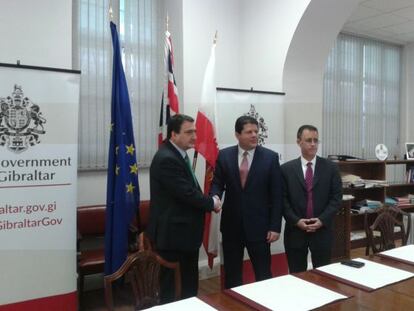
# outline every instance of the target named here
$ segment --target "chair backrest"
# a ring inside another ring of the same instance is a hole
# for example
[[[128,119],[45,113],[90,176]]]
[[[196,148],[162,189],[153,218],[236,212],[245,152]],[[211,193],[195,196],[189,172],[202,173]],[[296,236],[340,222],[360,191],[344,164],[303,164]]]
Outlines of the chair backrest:
[[[373,253],[376,253],[397,247],[395,241],[401,237],[401,245],[406,245],[411,228],[411,220],[410,222],[411,215],[394,206],[386,206],[379,211],[378,215],[372,225],[368,226],[367,221],[367,215],[365,215],[365,226],[368,242],[368,246],[372,249]],[[406,228],[404,224],[404,218],[408,219]],[[375,232],[379,232],[379,236],[375,236]],[[399,230],[394,230],[399,227]]]
[[[113,303],[112,283],[126,275],[126,281],[131,284],[135,300],[135,306],[136,310],[144,309],[159,304],[160,300],[160,270],[161,266],[174,270],[175,282],[175,290],[176,288],[175,298],[178,299],[181,297],[181,280],[179,263],[175,263],[167,262],[158,256],[157,254],[150,250],[143,250],[130,255],[121,267],[114,273],[104,278],[105,290],[105,298],[108,310],[114,310]]]
[[[147,235],[145,232],[141,232],[138,236],[138,249],[141,250],[150,250],[155,251],[155,246],[153,242]]]
[[[146,228],[148,224],[149,220],[149,211],[150,201],[148,200],[146,201],[140,201],[140,208],[139,206],[140,212],[140,219],[141,231],[144,231]]]
[[[106,205],[94,205],[92,206],[81,206],[77,208],[77,228],[79,233],[83,236],[89,236],[104,235],[105,229],[105,217]],[[149,215],[149,201],[140,201],[139,212],[139,216],[141,231],[145,230],[148,223]],[[138,227],[137,222],[139,218],[134,218],[133,223],[134,227]]]
[[[89,236],[104,235],[105,229],[105,205],[98,205],[96,206],[86,206],[77,208],[77,229],[79,233],[83,236]]]

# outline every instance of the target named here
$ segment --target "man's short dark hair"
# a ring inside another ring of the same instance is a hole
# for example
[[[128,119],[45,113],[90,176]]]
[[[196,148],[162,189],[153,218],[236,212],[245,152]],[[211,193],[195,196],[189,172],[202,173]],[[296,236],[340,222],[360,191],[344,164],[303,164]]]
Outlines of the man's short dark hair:
[[[258,126],[258,121],[254,118],[250,116],[242,116],[238,118],[235,123],[235,131],[240,134],[241,134],[245,124],[253,124],[257,126]]]
[[[182,124],[186,121],[190,122],[194,122],[194,119],[191,117],[187,115],[181,114],[177,114],[173,116],[172,116],[168,122],[167,129],[167,139],[170,139],[172,135],[172,132],[179,133],[180,133]]]
[[[302,134],[304,130],[306,130],[318,132],[318,130],[315,126],[311,125],[303,125],[298,129],[297,134],[297,139],[301,139]]]

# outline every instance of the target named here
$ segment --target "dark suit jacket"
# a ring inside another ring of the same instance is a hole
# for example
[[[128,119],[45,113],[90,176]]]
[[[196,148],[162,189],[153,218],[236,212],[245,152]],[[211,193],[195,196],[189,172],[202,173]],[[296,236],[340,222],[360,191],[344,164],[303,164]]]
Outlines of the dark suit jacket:
[[[190,170],[184,159],[175,147],[168,140],[160,148],[153,158],[150,169],[150,213],[147,231],[148,236],[153,240],[157,249],[164,250],[169,250],[188,251],[197,250],[201,245],[204,226],[204,218],[205,212],[213,210],[214,203],[212,198],[204,196],[199,186],[195,183]]]
[[[282,174],[284,181],[284,207],[283,212],[286,223],[284,238],[285,242],[285,247],[299,248],[306,247],[310,245],[315,248],[326,248],[331,246],[332,238],[331,229],[334,218],[340,206],[342,198],[342,183],[337,165],[329,160],[317,156],[315,167],[313,182],[313,201],[314,217],[319,218],[324,225],[314,233],[307,233],[297,227],[296,224],[301,218],[306,218],[306,208],[307,200],[306,189],[303,171],[300,158],[287,162],[281,166]]]
[[[277,232],[281,231],[282,195],[282,181],[278,157],[278,154],[268,149],[258,146],[255,151],[244,189],[241,186],[238,159],[238,145],[220,150],[217,161],[212,186],[209,194],[221,196],[225,190],[220,229],[222,233],[227,239],[234,240],[240,240],[243,234],[248,241],[264,241],[269,230]]]

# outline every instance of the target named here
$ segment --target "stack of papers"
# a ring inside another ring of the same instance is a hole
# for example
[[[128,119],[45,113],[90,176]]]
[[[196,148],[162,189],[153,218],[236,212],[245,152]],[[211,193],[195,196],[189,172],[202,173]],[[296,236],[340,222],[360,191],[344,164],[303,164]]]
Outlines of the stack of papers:
[[[349,194],[343,194],[342,199],[344,201],[349,200],[353,200],[355,197],[353,195]]]
[[[387,186],[389,183],[385,180],[372,180],[366,179],[364,180],[365,184],[365,187],[368,188],[374,187]]]
[[[360,258],[356,258],[355,260],[366,264],[361,268],[356,268],[347,266],[340,263],[336,263],[317,268],[315,272],[321,271],[325,275],[329,276],[337,280],[342,281],[347,284],[369,291],[377,289],[390,284],[414,277],[414,273],[409,272]]]
[[[358,176],[350,174],[345,173],[341,173],[341,177],[343,186],[345,188],[352,186],[350,185],[356,186],[354,185],[359,185],[363,187],[366,185],[363,182],[363,181],[360,176]]]
[[[360,188],[368,188],[386,186],[389,184],[386,180],[377,180],[363,179],[359,176],[346,173],[341,173],[341,177],[343,186],[345,188],[349,187]]]
[[[389,257],[398,261],[399,261],[413,265],[414,265],[414,245],[407,245],[405,246],[404,246],[385,251],[378,254],[380,256]]]
[[[240,299],[239,295],[255,303],[272,310],[285,310],[289,311],[310,310],[319,307],[337,300],[349,298],[348,297],[291,275],[287,275],[279,277],[233,288],[228,292],[232,297]],[[232,294],[234,291],[237,295]],[[300,299],[297,298],[300,294]]]
[[[356,211],[359,213],[371,212],[375,212],[378,208],[382,207],[382,203],[380,201],[372,200],[365,199],[356,203],[355,206],[352,207],[352,210]]]
[[[185,310],[192,311],[196,310],[199,311],[212,311],[217,310],[201,300],[195,297],[191,297],[193,298],[190,298],[174,302],[162,305],[159,305],[148,309],[146,310],[173,311],[187,311]]]

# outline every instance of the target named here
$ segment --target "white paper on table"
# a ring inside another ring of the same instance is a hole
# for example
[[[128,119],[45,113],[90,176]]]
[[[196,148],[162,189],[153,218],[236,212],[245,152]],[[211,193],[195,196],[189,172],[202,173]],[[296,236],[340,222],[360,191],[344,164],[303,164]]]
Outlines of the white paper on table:
[[[406,261],[408,261],[414,264],[414,245],[407,245],[405,246],[404,246],[385,251],[381,252],[380,254],[381,254],[399,259]]]
[[[353,259],[365,263],[364,267],[358,268],[351,267],[339,263],[335,263],[317,268],[319,270],[334,276],[374,289],[376,289],[414,276],[414,274],[406,271],[360,258]]]
[[[316,308],[340,299],[346,299],[348,297],[312,283],[290,275],[286,275],[270,279],[233,288],[231,290],[267,308],[274,310],[282,310],[293,311],[308,310]]]
[[[147,309],[148,310],[152,310],[156,311],[160,310],[177,311],[196,311],[194,310],[201,311],[210,311],[217,310],[201,300],[195,297],[185,299],[170,303],[162,305],[160,305]]]

